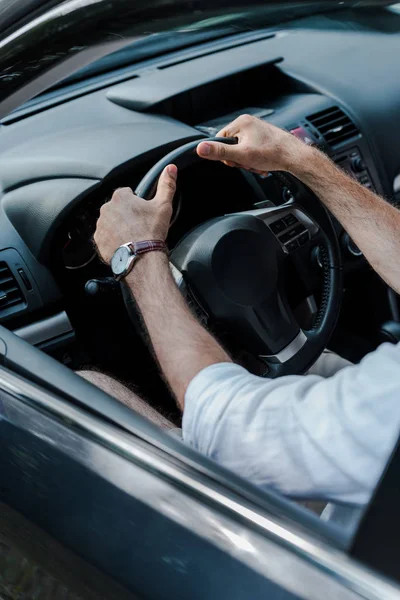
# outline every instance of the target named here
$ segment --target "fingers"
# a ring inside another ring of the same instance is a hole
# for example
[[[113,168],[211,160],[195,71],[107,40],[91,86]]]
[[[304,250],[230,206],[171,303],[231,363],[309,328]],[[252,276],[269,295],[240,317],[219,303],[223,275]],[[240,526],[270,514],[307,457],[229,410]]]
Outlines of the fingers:
[[[236,137],[240,140],[238,145],[231,145],[215,142],[201,142],[197,147],[197,153],[200,157],[212,160],[222,161],[229,166],[233,166],[234,162],[236,167],[241,162],[240,159],[243,155],[244,149],[242,143],[245,132],[249,130],[255,124],[261,123],[260,120],[250,115],[245,114],[240,116],[231,123],[223,128],[217,133],[217,137]]]
[[[226,166],[238,168],[242,168],[241,164],[231,161],[223,161],[223,162]]]
[[[133,196],[133,192],[131,188],[127,187],[120,187],[122,188],[117,188],[114,192],[110,200],[110,202],[118,202],[121,200],[125,199],[125,198]]]
[[[254,169],[250,169],[250,171],[257,174],[265,177],[269,175],[269,172],[267,171],[260,170]]]
[[[236,162],[237,156],[237,148],[234,146],[216,142],[201,142],[197,147],[197,153],[201,158],[205,158],[210,160]]]
[[[236,133],[238,133],[237,130],[233,129],[231,125],[234,125],[235,121],[228,125],[227,125],[220,130],[215,134],[215,137],[220,137],[218,138],[225,137],[235,137]],[[235,133],[232,132],[235,131]]]
[[[257,118],[247,114],[243,114],[238,117],[233,121],[221,129],[216,135],[216,137],[240,137],[240,134],[244,132],[242,131],[259,120]]]
[[[178,170],[175,165],[171,164],[166,167],[162,173],[159,179],[155,199],[162,203],[172,204],[172,203],[176,189],[176,182]]]

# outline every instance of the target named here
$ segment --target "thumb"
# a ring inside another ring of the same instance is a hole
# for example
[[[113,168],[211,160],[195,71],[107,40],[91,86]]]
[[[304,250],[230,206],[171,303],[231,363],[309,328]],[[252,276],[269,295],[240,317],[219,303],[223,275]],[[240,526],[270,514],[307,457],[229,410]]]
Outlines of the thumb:
[[[201,142],[197,147],[197,153],[200,157],[211,160],[228,161],[234,161],[237,157],[237,146],[216,142]]]
[[[177,175],[178,171],[176,165],[170,164],[165,168],[160,176],[157,186],[156,199],[160,202],[164,203],[172,204],[173,199],[176,189],[176,183]]]

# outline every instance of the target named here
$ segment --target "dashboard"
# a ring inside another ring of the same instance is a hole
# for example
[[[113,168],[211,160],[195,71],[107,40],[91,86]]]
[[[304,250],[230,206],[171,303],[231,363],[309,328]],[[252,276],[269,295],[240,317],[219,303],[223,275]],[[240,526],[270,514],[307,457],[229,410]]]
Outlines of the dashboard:
[[[142,73],[137,69],[130,80],[55,102],[42,108],[37,102],[31,112],[13,113],[1,124],[0,132],[0,321],[27,338],[45,346],[48,341],[74,332],[65,308],[66,291],[78,286],[82,292],[85,280],[107,274],[107,268],[97,259],[92,239],[101,205],[111,197],[113,190],[122,185],[134,188],[150,167],[167,152],[189,141],[212,135],[238,114],[251,113],[287,129],[308,143],[317,145],[363,185],[393,200],[400,189],[400,150],[397,144],[400,132],[400,83],[396,77],[400,40],[397,36],[374,32],[288,31],[220,50],[210,57],[210,50],[189,60],[166,62]],[[244,175],[221,165],[210,163],[189,168],[180,174],[173,222],[168,241],[171,247],[192,227],[212,217],[252,207],[261,202],[280,204],[291,199],[298,200],[299,183],[284,173],[273,174],[266,178]],[[359,269],[365,264],[363,257],[342,229],[336,223],[346,269]]]
[[[245,173],[234,171],[215,163],[206,163],[189,167],[180,173],[173,205],[173,211],[167,240],[170,250],[189,231],[197,225],[209,219],[231,212],[254,208],[254,202],[264,197],[260,189],[258,198],[251,186],[251,178]],[[77,206],[66,219],[55,235],[57,240],[54,246],[55,258],[60,258],[58,268],[73,271],[83,269],[97,258],[93,238],[101,206],[110,199],[113,191],[119,187],[126,186],[135,189],[139,181],[137,175],[133,178],[129,172],[124,172],[110,182],[106,188],[102,187]],[[147,164],[149,169],[153,165],[154,159]]]

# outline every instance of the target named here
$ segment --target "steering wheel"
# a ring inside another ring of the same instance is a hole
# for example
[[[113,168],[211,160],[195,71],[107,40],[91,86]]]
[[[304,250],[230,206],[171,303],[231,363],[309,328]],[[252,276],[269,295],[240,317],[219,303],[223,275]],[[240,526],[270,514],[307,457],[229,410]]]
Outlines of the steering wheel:
[[[325,223],[326,232],[298,203],[290,202],[281,206],[235,213],[212,219],[196,227],[181,240],[170,255],[170,260],[175,270],[179,270],[192,296],[211,321],[222,325],[239,339],[246,350],[264,362],[268,377],[303,373],[314,363],[326,346],[336,324],[341,304],[342,284],[340,252],[336,234],[328,214]],[[294,258],[305,255],[308,261],[298,270],[299,274],[309,267],[311,252],[318,252],[318,260],[323,276],[323,286],[320,305],[312,326],[308,331],[300,328],[290,307],[284,287],[284,263],[290,254]],[[154,194],[159,176],[167,164],[175,163],[179,170],[202,160],[195,152],[199,141],[193,141],[171,152],[154,165],[138,185],[135,193],[142,198],[151,198]],[[235,138],[215,138],[209,140],[231,144],[238,143]],[[128,311],[134,321],[132,305],[125,290],[124,297]]]

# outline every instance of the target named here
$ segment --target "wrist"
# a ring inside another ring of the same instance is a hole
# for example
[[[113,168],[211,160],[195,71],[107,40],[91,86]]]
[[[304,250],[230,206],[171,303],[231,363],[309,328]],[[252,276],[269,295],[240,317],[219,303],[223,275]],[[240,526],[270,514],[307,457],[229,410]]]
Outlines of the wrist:
[[[167,254],[163,251],[154,250],[141,254],[138,258],[129,274],[126,276],[125,280],[134,293],[137,287],[143,287],[143,284],[149,281],[149,274],[155,271],[159,272],[164,270],[169,272],[169,260]]]
[[[313,179],[321,173],[321,169],[325,169],[330,162],[329,158],[325,154],[315,147],[308,146],[301,141],[301,148],[297,147],[297,151],[292,153],[287,170],[291,174],[307,184],[310,177]]]

